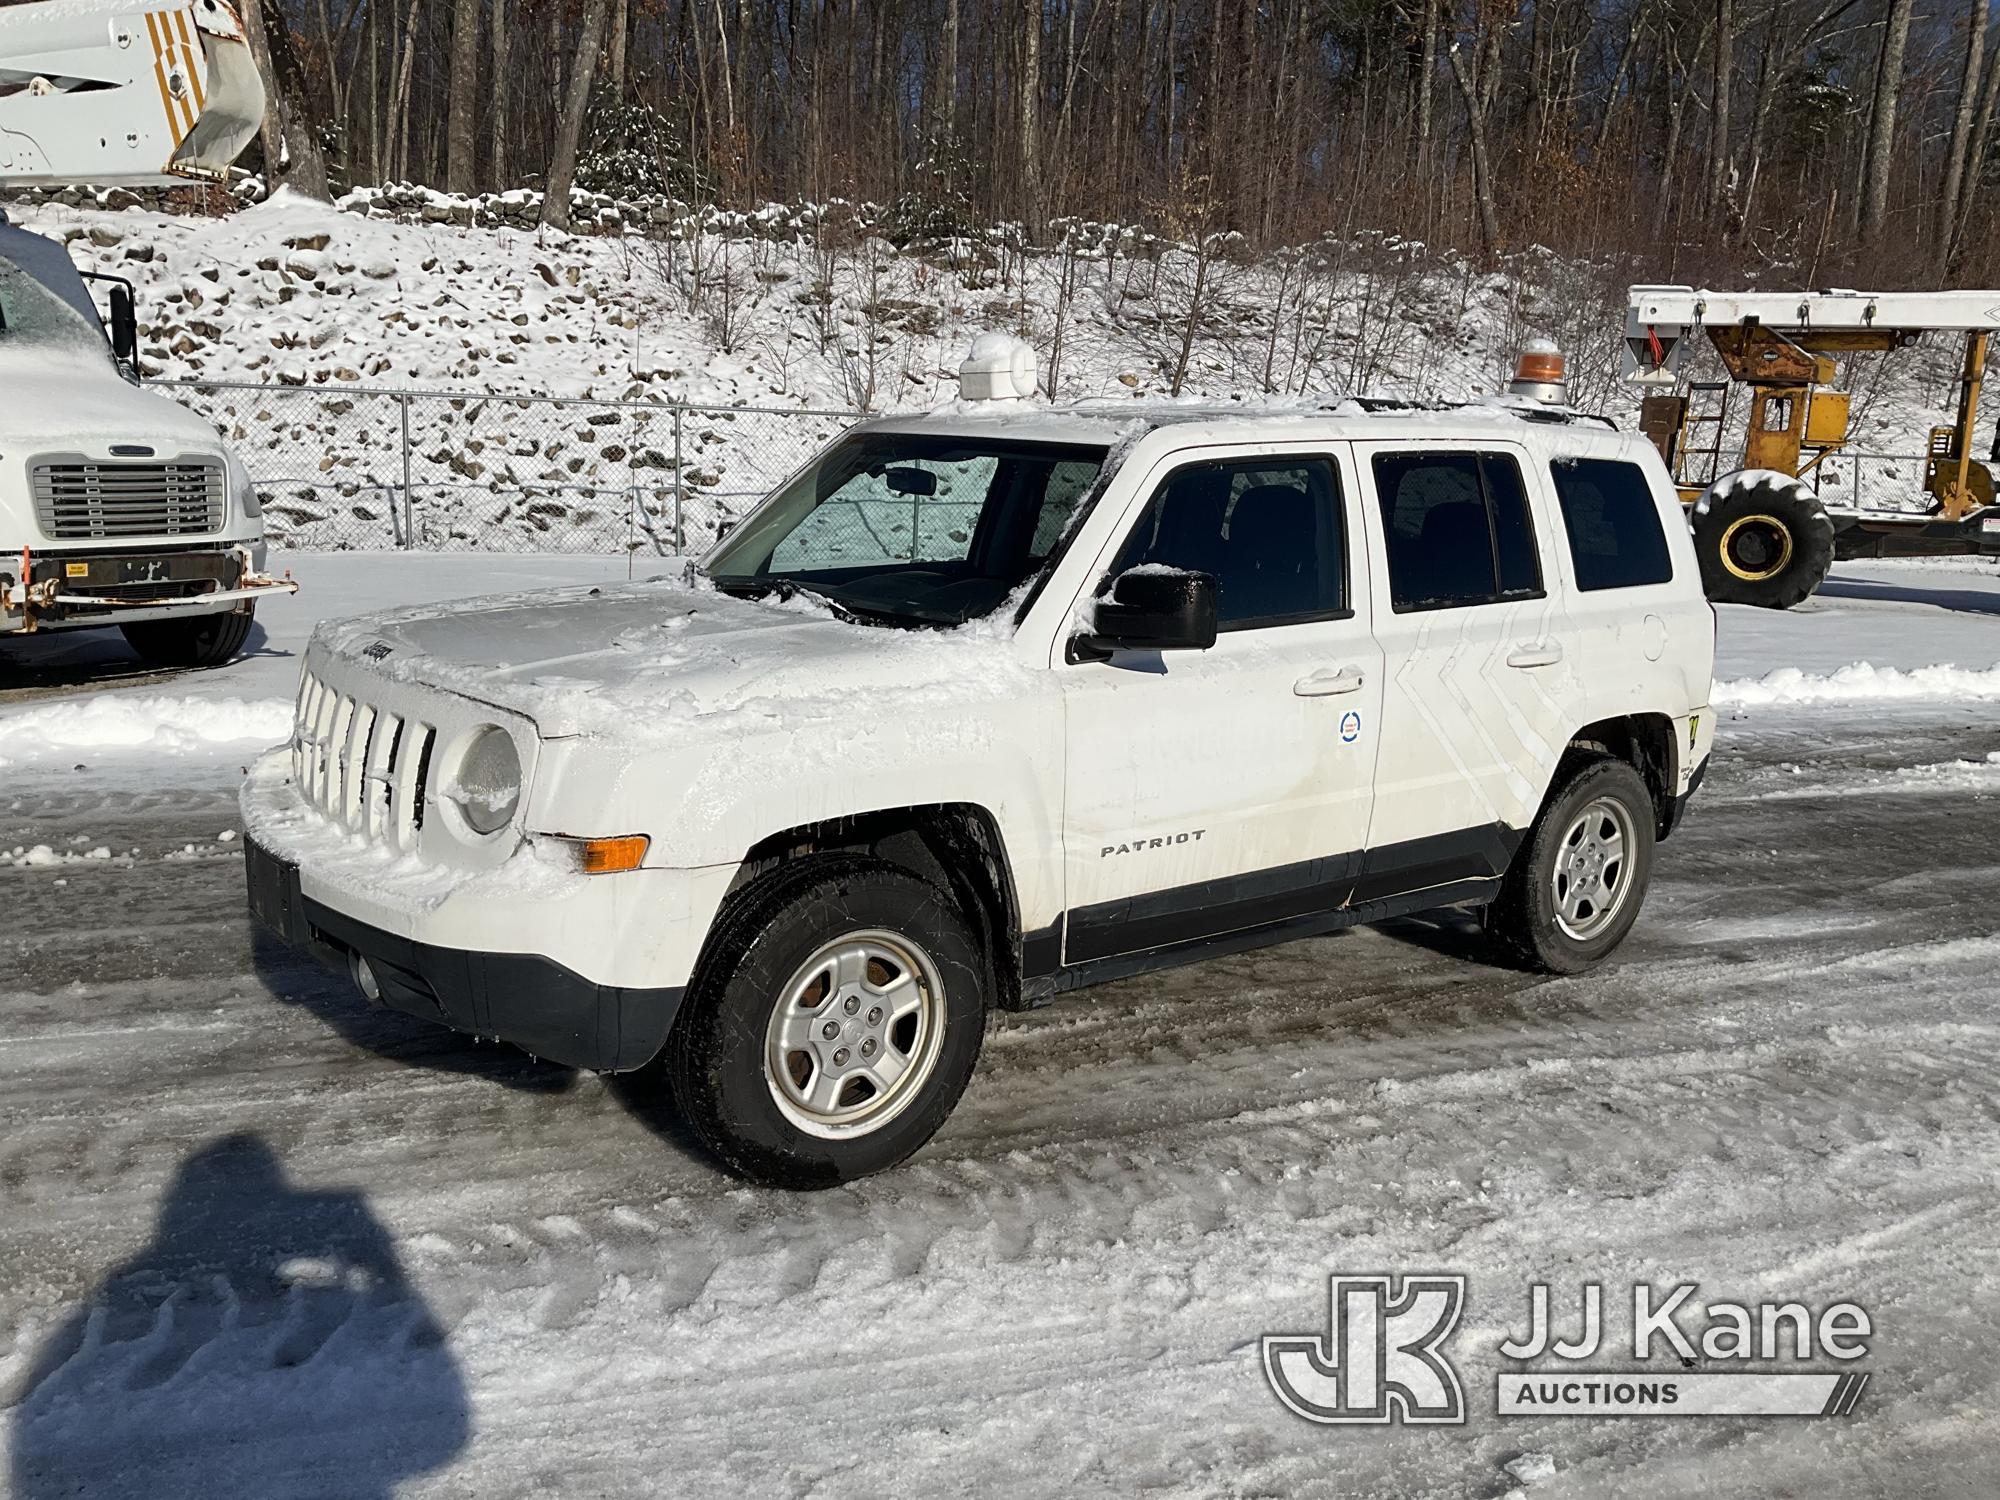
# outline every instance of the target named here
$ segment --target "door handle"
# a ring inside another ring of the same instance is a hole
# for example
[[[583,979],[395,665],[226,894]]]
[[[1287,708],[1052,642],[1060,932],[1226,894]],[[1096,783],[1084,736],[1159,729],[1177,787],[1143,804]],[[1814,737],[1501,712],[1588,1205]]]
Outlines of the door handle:
[[[1506,657],[1507,666],[1520,669],[1530,669],[1555,665],[1563,660],[1564,652],[1560,642],[1529,642],[1520,645]]]
[[[1365,677],[1359,668],[1347,667],[1339,670],[1321,669],[1298,679],[1293,686],[1295,695],[1305,697],[1338,695],[1356,692],[1364,686]]]

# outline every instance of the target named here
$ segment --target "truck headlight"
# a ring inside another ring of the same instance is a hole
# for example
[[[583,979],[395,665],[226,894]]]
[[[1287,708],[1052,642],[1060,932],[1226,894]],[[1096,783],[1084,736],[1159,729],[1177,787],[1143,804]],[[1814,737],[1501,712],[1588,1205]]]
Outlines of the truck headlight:
[[[232,452],[228,452],[226,460],[226,472],[228,479],[228,486],[242,515],[248,519],[262,519],[261,503],[255,487],[240,459]]]
[[[519,806],[522,776],[520,759],[512,736],[499,727],[487,725],[474,732],[460,757],[448,796],[474,832],[487,836],[498,832],[511,822]]]

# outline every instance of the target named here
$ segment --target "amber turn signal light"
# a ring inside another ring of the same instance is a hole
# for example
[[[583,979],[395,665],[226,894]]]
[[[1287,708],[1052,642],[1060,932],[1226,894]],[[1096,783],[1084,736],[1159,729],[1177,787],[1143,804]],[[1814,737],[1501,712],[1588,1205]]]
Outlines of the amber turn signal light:
[[[640,868],[649,847],[649,838],[645,834],[569,841],[576,852],[579,872],[590,875],[626,872]]]

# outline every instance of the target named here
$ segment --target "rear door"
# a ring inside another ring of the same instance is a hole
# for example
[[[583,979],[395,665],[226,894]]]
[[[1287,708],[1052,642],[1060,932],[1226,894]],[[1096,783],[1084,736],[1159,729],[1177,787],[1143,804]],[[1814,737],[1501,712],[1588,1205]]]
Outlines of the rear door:
[[[1385,655],[1385,694],[1368,863],[1358,896],[1365,899],[1499,875],[1535,813],[1576,720],[1579,666],[1565,604],[1543,469],[1540,475],[1525,448],[1511,443],[1355,443],[1370,538],[1374,630]]]
[[[1594,719],[1645,711],[1690,700],[1683,671],[1688,646],[1713,640],[1713,614],[1678,569],[1669,524],[1685,532],[1676,503],[1663,499],[1646,467],[1630,458],[1558,453],[1547,467],[1567,543],[1562,552],[1584,679],[1592,685]],[[1694,561],[1682,547],[1680,569],[1692,570]],[[1691,701],[1699,707],[1707,695],[1698,691]],[[1669,640],[1681,648],[1669,658]]]
[[[1096,589],[1130,567],[1158,563],[1215,574],[1221,627],[1210,651],[1120,652],[1108,661],[1055,662],[1064,684],[1067,726],[1065,855],[1067,912],[1064,959],[1074,964],[1242,930],[1340,904],[1358,866],[1367,828],[1383,670],[1368,621],[1369,577],[1357,543],[1363,528],[1346,444],[1325,444],[1308,451],[1206,449],[1165,460],[1141,489],[1144,499],[1098,563]]]

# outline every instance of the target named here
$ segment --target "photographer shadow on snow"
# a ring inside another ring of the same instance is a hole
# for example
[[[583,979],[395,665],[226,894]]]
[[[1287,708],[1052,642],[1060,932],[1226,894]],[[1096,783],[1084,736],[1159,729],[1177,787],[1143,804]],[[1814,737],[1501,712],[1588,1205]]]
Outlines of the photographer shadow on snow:
[[[253,931],[252,961],[261,984],[276,1001],[306,1010],[348,1042],[399,1064],[478,1077],[524,1092],[561,1095],[575,1087],[578,1074],[569,1067],[533,1058],[511,1046],[484,1043],[447,1027],[367,1001],[346,975],[306,957],[261,930]]]
[[[436,1470],[463,1452],[472,1430],[466,1387],[440,1327],[403,1270],[390,1237],[357,1190],[296,1188],[268,1143],[241,1133],[207,1144],[184,1162],[166,1194],[150,1243],[111,1273],[41,1346],[12,1415],[11,1494],[24,1500],[80,1495],[389,1497],[401,1481]]]

